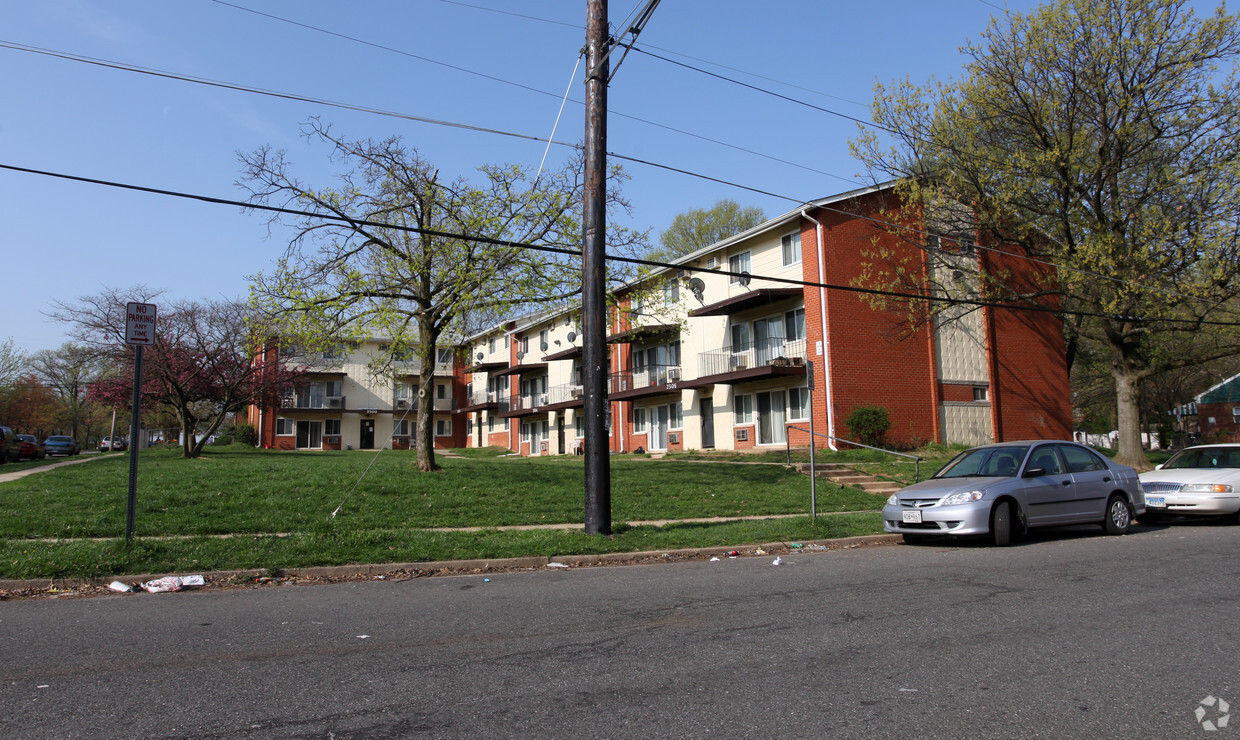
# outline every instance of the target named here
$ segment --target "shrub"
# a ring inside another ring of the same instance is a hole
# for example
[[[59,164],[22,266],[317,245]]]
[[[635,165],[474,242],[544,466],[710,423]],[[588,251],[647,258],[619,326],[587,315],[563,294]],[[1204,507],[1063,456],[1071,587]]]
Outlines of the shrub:
[[[216,435],[212,444],[218,446],[230,445],[233,441],[233,437],[226,434],[224,435]]]
[[[231,431],[237,443],[248,446],[255,446],[257,439],[256,431],[253,425],[247,424],[235,424]]]
[[[857,440],[864,444],[877,447],[882,444],[884,436],[891,426],[888,412],[885,408],[878,406],[859,406],[852,411],[845,422]]]

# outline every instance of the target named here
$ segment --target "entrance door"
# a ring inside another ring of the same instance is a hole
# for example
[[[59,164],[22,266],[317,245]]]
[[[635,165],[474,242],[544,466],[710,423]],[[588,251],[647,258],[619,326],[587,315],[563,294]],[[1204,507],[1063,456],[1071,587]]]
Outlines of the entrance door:
[[[544,427],[547,422],[539,422],[535,421],[530,423],[530,456],[540,456],[541,444],[544,438]]]
[[[363,419],[360,423],[360,432],[359,449],[373,449],[375,436],[375,422],[371,419]]]
[[[699,404],[701,423],[701,429],[702,447],[705,449],[711,449],[715,448],[714,431],[713,408],[713,398],[701,398]]]
[[[562,455],[566,453],[565,438],[565,424],[563,414],[557,413],[556,416],[557,424],[558,446],[558,454]]]

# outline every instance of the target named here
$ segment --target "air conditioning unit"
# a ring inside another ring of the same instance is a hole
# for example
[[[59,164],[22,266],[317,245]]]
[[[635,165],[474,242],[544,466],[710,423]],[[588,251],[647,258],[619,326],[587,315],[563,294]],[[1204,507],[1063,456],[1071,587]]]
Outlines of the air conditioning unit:
[[[705,267],[708,269],[717,269],[720,263],[718,257],[710,257],[706,262]]]
[[[396,408],[401,408],[399,409],[407,408],[409,404],[408,400],[404,399],[397,399],[396,402]]]
[[[681,378],[681,368],[670,368],[667,373],[667,382],[672,383],[679,382]]]
[[[747,355],[742,355],[734,354],[729,357],[729,367],[734,370],[745,369],[749,367],[749,359]]]
[[[575,399],[583,397],[584,393],[583,387],[573,387],[570,392],[571,393],[571,397]]]
[[[339,397],[328,397],[327,400],[327,408],[340,408],[343,400]]]
[[[687,270],[681,270],[677,271],[677,278],[682,280],[688,278],[689,274]]]
[[[680,436],[678,432],[670,432],[668,435],[668,440],[669,444],[678,444],[680,441]]]
[[[748,441],[749,437],[749,429],[736,429],[735,436],[736,440],[741,442]]]

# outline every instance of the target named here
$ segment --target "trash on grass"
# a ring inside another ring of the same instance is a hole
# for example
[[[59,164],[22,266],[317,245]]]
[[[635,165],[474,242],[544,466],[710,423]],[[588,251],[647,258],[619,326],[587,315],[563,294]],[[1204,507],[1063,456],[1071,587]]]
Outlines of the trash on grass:
[[[714,556],[710,558],[710,562],[718,562],[721,560],[718,556]]]
[[[755,554],[762,555],[768,554],[765,550],[761,548],[756,548],[755,553]]]
[[[739,551],[734,550],[727,553],[727,557],[731,558],[735,558],[739,556],[740,555]]]
[[[190,588],[204,585],[204,578],[200,575],[190,575],[181,577],[171,576],[164,577],[143,583],[140,588],[150,593],[175,592]]]
[[[782,565],[783,563],[782,558],[777,556],[772,563],[774,565]]]
[[[798,549],[803,547],[804,546],[800,543],[790,543],[789,547],[794,549]]]
[[[552,562],[547,564],[547,567],[560,568],[568,568],[569,566],[562,563]]]
[[[115,591],[125,593],[130,593],[134,590],[132,586],[119,581],[114,581],[109,585],[109,589]]]

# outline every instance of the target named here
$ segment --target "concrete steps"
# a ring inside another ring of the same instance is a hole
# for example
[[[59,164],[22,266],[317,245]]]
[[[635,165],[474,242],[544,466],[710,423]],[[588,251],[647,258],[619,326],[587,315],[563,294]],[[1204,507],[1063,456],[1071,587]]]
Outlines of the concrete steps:
[[[876,495],[888,495],[902,488],[898,483],[881,479],[840,464],[819,464],[815,465],[815,473],[817,477],[826,479],[841,486],[848,486],[855,487]],[[796,465],[800,473],[810,475],[810,466],[807,462]]]

